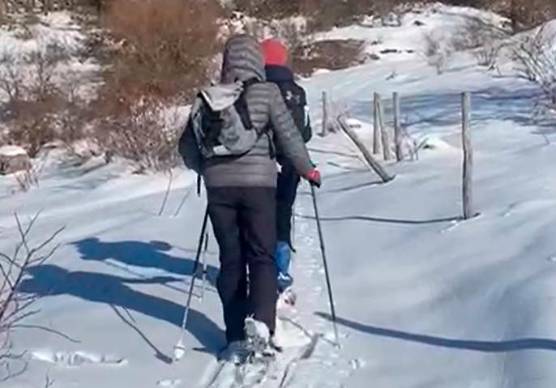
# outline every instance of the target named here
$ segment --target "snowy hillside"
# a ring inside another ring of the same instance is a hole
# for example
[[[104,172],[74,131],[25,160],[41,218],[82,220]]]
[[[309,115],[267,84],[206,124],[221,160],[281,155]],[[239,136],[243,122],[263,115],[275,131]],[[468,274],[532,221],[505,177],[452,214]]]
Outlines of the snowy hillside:
[[[400,27],[354,26],[320,35],[316,39],[359,39],[368,42],[367,53],[380,52],[382,59],[341,71],[321,72],[303,82],[309,93],[315,133],[321,126],[320,100],[322,91],[327,91],[337,111],[347,112],[360,127],[358,132],[366,144],[372,144],[372,93],[379,92],[385,101],[387,123],[391,121],[391,92],[400,92],[403,127],[416,139],[428,142],[417,161],[384,164],[397,178],[385,185],[360,161],[354,148],[340,132],[310,142],[311,155],[323,172],[324,184],[318,196],[338,316],[341,348],[334,346],[318,238],[308,186],[302,185],[296,209],[296,234],[295,285],[298,296],[297,313],[283,325],[288,340],[316,338],[313,348],[296,358],[287,353],[263,382],[248,384],[232,374],[219,376],[215,353],[225,344],[221,311],[214,284],[218,269],[217,248],[211,234],[208,251],[207,285],[202,300],[195,297],[186,339],[187,353],[180,362],[172,361],[172,350],[177,340],[206,200],[195,195],[195,176],[180,168],[174,170],[167,200],[168,175],[132,175],[133,168],[122,162],[107,165],[97,158],[77,166],[54,152],[40,160],[40,181],[27,192],[20,192],[14,176],[0,177],[0,252],[11,252],[19,237],[14,212],[26,223],[39,211],[40,216],[29,237],[29,244],[38,245],[60,227],[66,227],[57,240],[61,245],[52,258],[31,268],[20,290],[42,297],[33,307],[37,310],[13,334],[14,351],[24,355],[12,365],[14,373],[27,362],[26,370],[1,384],[7,388],[40,388],[50,379],[54,388],[138,387],[193,388],[197,387],[380,388],[553,388],[556,381],[556,244],[552,233],[556,233],[555,122],[536,125],[530,118],[540,91],[515,75],[514,64],[505,56],[495,72],[479,66],[471,52],[454,52],[442,73],[425,56],[428,32],[458,33],[457,24],[477,10],[438,6],[404,16]],[[472,92],[472,131],[475,150],[475,195],[478,218],[461,221],[461,189],[460,108],[462,91]],[[479,16],[502,23],[501,17],[481,12]],[[404,55],[381,55],[383,49],[395,49]],[[203,293],[200,284],[194,291],[199,298]]]

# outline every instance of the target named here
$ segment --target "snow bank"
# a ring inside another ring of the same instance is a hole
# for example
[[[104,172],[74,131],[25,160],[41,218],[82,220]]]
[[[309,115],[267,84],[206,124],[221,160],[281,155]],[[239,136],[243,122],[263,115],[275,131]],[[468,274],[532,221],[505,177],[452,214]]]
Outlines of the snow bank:
[[[1,146],[0,149],[0,156],[12,157],[17,156],[23,155],[27,155],[27,153],[22,147],[11,145],[7,145],[5,146]]]

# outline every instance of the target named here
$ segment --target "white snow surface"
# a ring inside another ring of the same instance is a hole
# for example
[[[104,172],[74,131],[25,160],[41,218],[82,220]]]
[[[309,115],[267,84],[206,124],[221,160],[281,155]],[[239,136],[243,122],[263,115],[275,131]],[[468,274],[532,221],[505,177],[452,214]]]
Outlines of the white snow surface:
[[[405,61],[417,57],[422,58],[427,49],[426,36],[431,36],[440,41],[444,41],[461,31],[470,22],[477,21],[503,29],[507,19],[491,12],[470,8],[449,6],[439,3],[418,7],[410,11],[395,13],[384,19],[376,19],[372,17],[367,18],[357,25],[335,28],[329,31],[315,34],[314,40],[337,40],[356,39],[366,42],[364,52],[370,54],[377,54],[383,59],[394,61]],[[395,49],[396,53],[384,53]]]
[[[2,60],[0,64],[0,75],[8,80],[20,80],[26,88],[37,82],[37,68],[32,62],[32,56],[37,54],[50,55],[56,47],[56,55],[60,54],[60,60],[55,63],[52,75],[52,81],[64,91],[74,90],[81,97],[85,99],[91,98],[94,94],[96,89],[96,82],[95,77],[100,69],[98,62],[93,58],[83,58],[87,37],[83,27],[73,20],[70,13],[61,11],[39,16],[37,22],[33,24],[25,24],[25,22],[16,22],[12,25],[0,27],[0,56]],[[2,91],[0,98],[7,99],[6,95]]]
[[[302,330],[323,335],[312,354],[285,367],[282,380],[266,380],[251,387],[449,388],[553,388],[556,380],[556,240],[555,123],[535,124],[530,117],[539,91],[510,74],[498,75],[476,66],[470,55],[461,54],[441,76],[421,58],[377,62],[341,71],[322,72],[304,82],[311,103],[315,133],[321,126],[319,103],[323,89],[351,116],[350,123],[368,145],[372,141],[372,92],[381,92],[386,106],[386,122],[391,123],[391,92],[401,93],[402,124],[410,135],[427,143],[418,160],[384,165],[397,178],[384,185],[361,161],[352,145],[340,133],[321,138],[316,136],[308,147],[323,173],[324,186],[317,193],[336,306],[341,348],[334,347],[319,243],[308,186],[301,185],[296,208],[294,277],[298,300],[295,320]],[[42,388],[47,374],[60,387],[203,387],[216,368],[215,354],[224,344],[221,310],[214,285],[217,272],[217,248],[211,234],[208,255],[208,285],[202,301],[195,297],[186,339],[188,352],[178,364],[170,360],[178,335],[205,202],[195,196],[194,174],[176,168],[165,210],[161,212],[169,177],[162,174],[143,176],[130,174],[131,169],[122,162],[107,166],[95,159],[80,167],[53,157],[41,169],[40,184],[26,193],[14,192],[17,185],[11,177],[0,177],[0,252],[11,252],[18,239],[14,211],[25,221],[41,210],[29,244],[39,244],[60,226],[66,226],[54,258],[29,270],[20,290],[43,296],[35,307],[39,310],[12,334],[15,351],[26,351],[27,372],[2,383],[5,388]],[[471,126],[475,154],[474,195],[477,218],[462,222],[461,185],[460,107],[462,91],[472,92],[473,112]],[[391,30],[410,37],[412,25]],[[451,8],[456,18],[470,10]],[[452,16],[444,14],[444,24],[449,24]],[[217,386],[234,386],[233,379]]]
[[[21,147],[12,145],[6,145],[4,146],[0,146],[0,156],[5,156],[10,157],[22,155],[26,155],[27,154],[25,150]]]

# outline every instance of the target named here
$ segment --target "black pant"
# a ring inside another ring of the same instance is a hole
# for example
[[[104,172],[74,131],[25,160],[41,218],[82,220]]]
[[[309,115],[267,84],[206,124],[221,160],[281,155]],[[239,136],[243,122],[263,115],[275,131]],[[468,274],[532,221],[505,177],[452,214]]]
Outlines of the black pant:
[[[284,161],[285,162],[280,161],[282,168],[278,178],[277,193],[276,197],[277,203],[277,240],[288,242],[291,246],[291,230],[292,208],[295,202],[298,185],[300,181],[300,177],[291,163]]]
[[[252,187],[225,187],[221,188],[208,188],[209,215],[220,250],[220,272],[217,284],[218,290],[223,306],[226,335],[228,342],[244,339],[244,320],[249,315],[254,315],[255,319],[264,322],[273,334],[275,328],[277,289],[277,273],[273,257],[276,242],[275,219],[276,204],[274,188]]]

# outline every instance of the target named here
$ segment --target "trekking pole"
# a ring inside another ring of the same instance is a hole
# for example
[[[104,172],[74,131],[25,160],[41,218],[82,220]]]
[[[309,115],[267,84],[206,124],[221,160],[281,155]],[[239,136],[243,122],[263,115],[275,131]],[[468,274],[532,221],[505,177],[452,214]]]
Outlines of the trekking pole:
[[[196,256],[186,304],[183,317],[180,338],[174,348],[174,358],[176,361],[181,359],[184,355],[186,350],[184,343],[185,334],[188,318],[192,297],[196,278],[198,273],[199,265],[203,247],[209,215],[208,205],[205,212],[200,235],[196,253]]]
[[[320,243],[320,247],[325,271],[325,275],[329,300],[334,332],[336,345],[339,346],[339,339],[337,327],[337,322],[334,301],[329,272],[326,255],[322,230],[318,209],[316,195],[315,187],[311,183],[311,193],[312,197],[315,216],[318,232]]]
[[[202,256],[202,269],[201,267],[202,275],[202,279],[201,296],[200,300],[203,301],[206,289],[207,270],[206,257],[209,245],[209,236],[208,231],[205,235],[205,237],[204,246]]]

